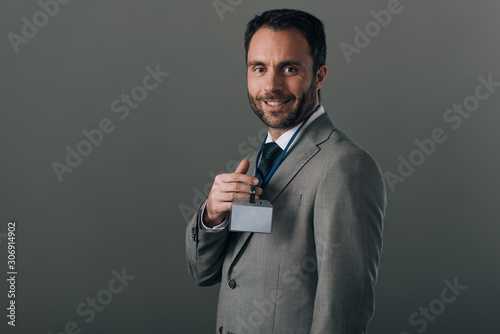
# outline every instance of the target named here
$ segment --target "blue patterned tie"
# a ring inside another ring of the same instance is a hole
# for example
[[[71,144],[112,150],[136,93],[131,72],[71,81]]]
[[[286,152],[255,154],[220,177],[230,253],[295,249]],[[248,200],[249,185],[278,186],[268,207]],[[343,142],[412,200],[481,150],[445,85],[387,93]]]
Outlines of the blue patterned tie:
[[[272,168],[277,158],[279,157],[283,150],[281,149],[279,145],[274,142],[270,142],[265,144],[263,150],[261,160],[258,167],[258,171],[257,176],[260,181],[259,186],[260,186]]]

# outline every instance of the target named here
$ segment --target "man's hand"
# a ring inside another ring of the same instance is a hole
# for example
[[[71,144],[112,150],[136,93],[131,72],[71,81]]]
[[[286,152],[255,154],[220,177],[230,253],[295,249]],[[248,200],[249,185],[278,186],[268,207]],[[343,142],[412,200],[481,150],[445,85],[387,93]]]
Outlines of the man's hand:
[[[215,178],[214,183],[209,194],[203,218],[204,225],[210,228],[220,224],[223,220],[226,214],[231,208],[233,201],[240,198],[249,198],[251,191],[251,185],[255,186],[256,199],[259,199],[259,195],[263,192],[261,188],[256,186],[259,182],[257,178],[246,174],[249,168],[250,163],[248,159],[243,159],[238,166],[234,173],[228,173],[217,175]]]

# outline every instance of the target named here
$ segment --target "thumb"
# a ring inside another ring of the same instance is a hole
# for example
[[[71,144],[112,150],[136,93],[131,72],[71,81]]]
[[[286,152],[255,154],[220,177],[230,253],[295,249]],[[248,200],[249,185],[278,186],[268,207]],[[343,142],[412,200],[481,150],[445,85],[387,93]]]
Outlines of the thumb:
[[[249,168],[250,164],[250,163],[248,159],[243,159],[238,166],[235,172],[235,173],[240,174],[246,174]]]

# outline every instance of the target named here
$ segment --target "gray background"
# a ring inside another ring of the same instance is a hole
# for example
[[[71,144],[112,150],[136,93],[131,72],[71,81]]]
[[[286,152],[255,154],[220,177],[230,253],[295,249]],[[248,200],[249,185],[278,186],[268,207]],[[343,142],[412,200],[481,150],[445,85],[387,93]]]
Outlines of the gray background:
[[[60,333],[68,321],[75,321],[84,333],[210,333],[214,331],[218,287],[200,288],[193,283],[186,270],[184,243],[185,220],[180,209],[198,203],[196,192],[212,181],[209,173],[225,172],[227,162],[239,159],[238,145],[258,133],[262,126],[249,107],[246,94],[243,36],[246,22],[266,9],[287,7],[305,9],[325,22],[328,47],[328,77],[322,89],[322,103],[336,124],[375,156],[383,171],[397,172],[399,154],[406,158],[416,147],[413,140],[428,138],[433,128],[443,128],[449,138],[403,183],[397,183],[395,192],[388,191],[389,205],[385,223],[384,250],[377,289],[377,308],[369,333],[416,333],[420,326],[410,326],[408,316],[440,296],[445,278],[469,287],[426,328],[425,333],[497,333],[499,285],[498,247],[498,130],[500,91],[494,93],[455,131],[442,118],[444,111],[474,93],[480,75],[500,81],[499,3],[494,1],[400,1],[404,9],[348,64],[338,45],[343,41],[353,45],[354,26],[362,27],[373,19],[369,12],[387,8],[388,1],[243,1],[224,14],[222,22],[211,1],[73,1],[59,7],[59,12],[15,53],[6,35],[11,32],[21,35],[22,17],[32,18],[41,8],[36,1],[3,0],[0,5],[1,58],[0,67],[1,112],[0,125],[0,233],[5,233],[8,219],[17,220],[17,327],[6,325],[6,238],[1,234],[0,332]],[[60,183],[51,166],[54,160],[64,163],[66,144],[74,148],[84,138],[81,131],[96,128],[103,117],[111,119],[116,128]],[[171,74],[123,121],[110,108],[111,102],[141,83],[148,65]],[[136,277],[88,324],[75,312],[76,306],[108,286],[112,269],[122,270]]]

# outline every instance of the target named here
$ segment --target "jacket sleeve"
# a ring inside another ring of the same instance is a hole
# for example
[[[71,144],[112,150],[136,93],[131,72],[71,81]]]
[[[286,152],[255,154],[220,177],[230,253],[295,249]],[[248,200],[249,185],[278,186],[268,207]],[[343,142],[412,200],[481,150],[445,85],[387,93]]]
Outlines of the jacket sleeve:
[[[220,282],[221,278],[222,266],[225,254],[227,241],[229,234],[227,227],[220,231],[216,232],[208,232],[200,230],[200,221],[208,198],[205,198],[188,224],[186,231],[186,255],[189,272],[197,284],[201,286],[209,286]]]
[[[316,248],[318,279],[311,333],[361,334],[367,332],[367,326],[374,313],[374,291],[382,249],[383,220],[387,203],[384,183],[381,171],[373,158],[361,148],[352,148],[344,151],[326,171],[319,185],[314,206],[314,235]]]

